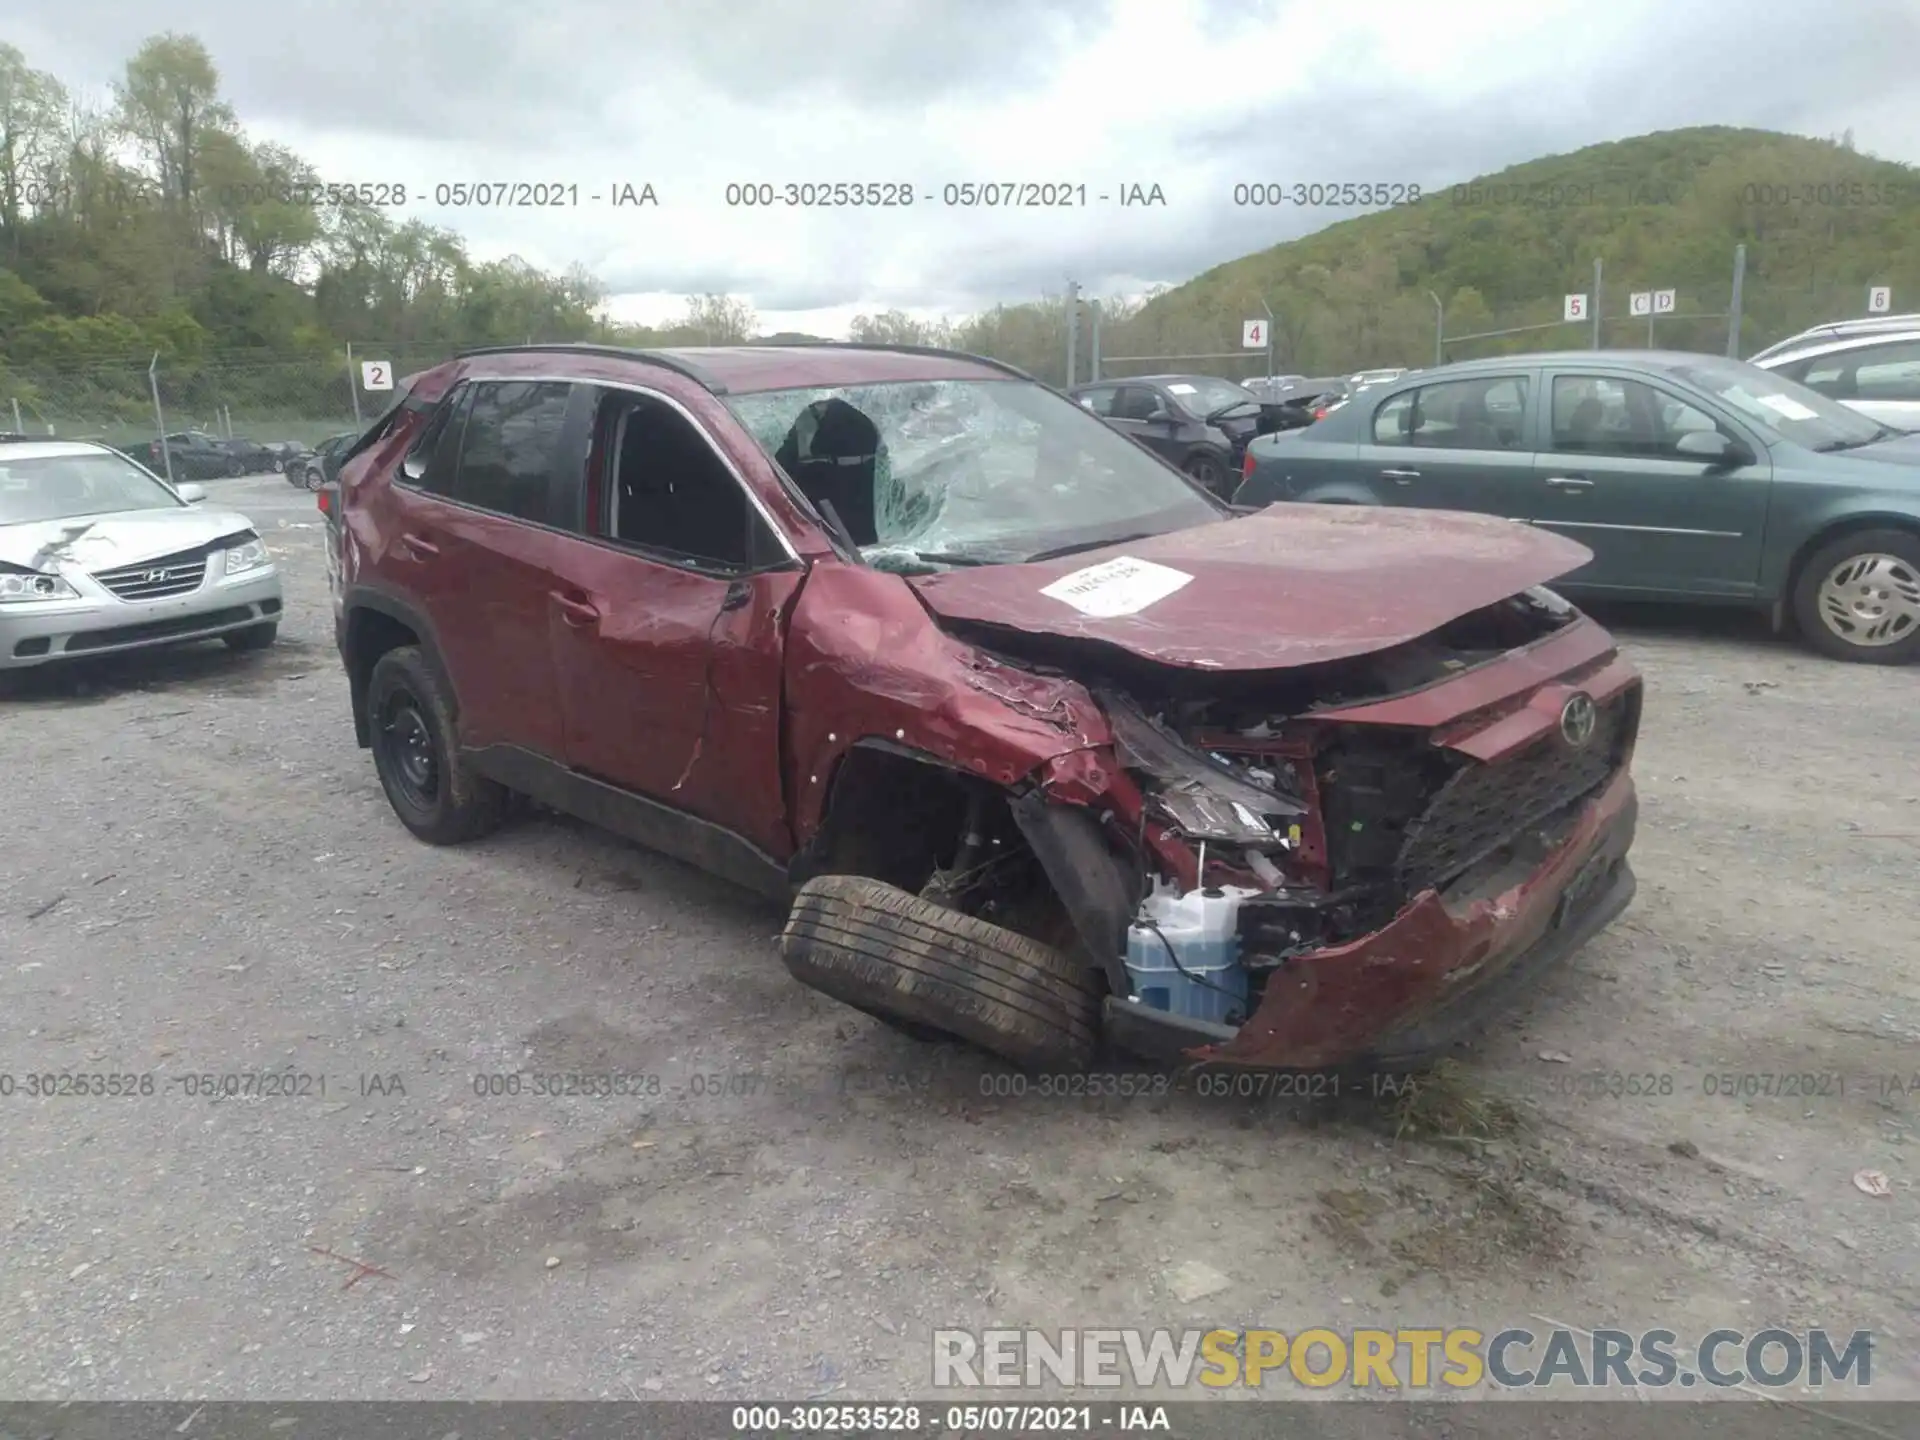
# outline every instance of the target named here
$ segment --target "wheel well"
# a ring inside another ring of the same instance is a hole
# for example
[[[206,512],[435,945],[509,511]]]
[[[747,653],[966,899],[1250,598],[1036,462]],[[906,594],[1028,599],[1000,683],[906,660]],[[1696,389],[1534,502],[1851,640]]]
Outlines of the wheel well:
[[[401,647],[420,644],[421,637],[405,623],[382,611],[364,605],[351,610],[347,616],[343,647],[343,657],[348,674],[352,699],[356,737],[361,749],[371,744],[371,735],[365,711],[366,694],[372,671],[382,655]]]
[[[1911,517],[1899,515],[1866,515],[1846,517],[1817,532],[1805,542],[1792,558],[1780,595],[1783,614],[1791,614],[1796,593],[1808,562],[1821,548],[1849,534],[1870,530],[1895,530],[1920,539],[1920,524]]]
[[[875,879],[1064,949],[1075,944],[1075,924],[1044,863],[1032,848],[1014,814],[1009,793],[998,786],[925,757],[876,744],[856,745],[836,768],[822,825],[793,863],[791,879],[797,885],[824,873],[855,874]]]

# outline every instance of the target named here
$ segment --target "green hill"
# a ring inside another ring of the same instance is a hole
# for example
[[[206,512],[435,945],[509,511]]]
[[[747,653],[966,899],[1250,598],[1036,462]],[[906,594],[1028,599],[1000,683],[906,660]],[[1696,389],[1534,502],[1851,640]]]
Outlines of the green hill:
[[[1847,139],[1827,141],[1750,129],[1705,127],[1662,132],[1531,161],[1229,262],[1156,296],[1102,337],[1107,354],[1200,354],[1237,348],[1242,321],[1272,306],[1279,369],[1307,373],[1432,363],[1436,325],[1435,295],[1445,303],[1447,336],[1542,325],[1519,335],[1450,341],[1448,357],[1591,343],[1591,324],[1559,325],[1565,294],[1591,292],[1594,260],[1603,262],[1602,335],[1609,346],[1646,344],[1647,322],[1628,318],[1630,291],[1676,290],[1675,317],[1658,322],[1654,342],[1664,347],[1723,351],[1736,243],[1746,244],[1741,354],[1817,321],[1863,313],[1870,284],[1892,285],[1895,310],[1920,310],[1920,168],[1859,154]],[[1254,357],[1235,373],[1255,373],[1265,357]]]

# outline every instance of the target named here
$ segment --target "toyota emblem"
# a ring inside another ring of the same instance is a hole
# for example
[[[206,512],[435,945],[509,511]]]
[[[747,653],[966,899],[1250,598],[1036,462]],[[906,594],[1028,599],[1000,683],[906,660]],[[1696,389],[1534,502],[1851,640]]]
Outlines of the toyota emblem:
[[[1593,700],[1584,693],[1576,693],[1567,700],[1561,712],[1559,724],[1561,736],[1570,748],[1583,748],[1592,740],[1597,724],[1597,712]]]

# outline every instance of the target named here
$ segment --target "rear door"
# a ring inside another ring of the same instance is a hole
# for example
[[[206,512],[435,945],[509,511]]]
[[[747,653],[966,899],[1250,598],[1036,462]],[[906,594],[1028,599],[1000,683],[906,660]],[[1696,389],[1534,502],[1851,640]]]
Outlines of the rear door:
[[[1372,409],[1361,421],[1356,460],[1360,476],[1382,504],[1465,511],[1509,517],[1517,516],[1534,466],[1532,403],[1537,388],[1535,372],[1520,368],[1382,393],[1361,390],[1347,404]]]
[[[397,473],[392,490],[397,511],[388,563],[426,607],[459,701],[462,744],[468,746],[513,745],[557,761],[565,752],[551,634],[556,491],[570,464],[583,465],[586,442],[584,411],[574,409],[574,387],[565,382],[475,380],[460,387],[415,448],[427,465],[418,483]]]
[[[1536,462],[1522,517],[1565,534],[1592,549],[1595,560],[1567,579],[1576,586],[1638,592],[1745,597],[1757,589],[1772,470],[1761,438],[1705,400],[1649,379],[1564,366],[1547,371],[1546,445]],[[1676,451],[1678,438],[1693,430],[1717,430],[1749,448],[1757,457],[1752,464],[1718,468]]]

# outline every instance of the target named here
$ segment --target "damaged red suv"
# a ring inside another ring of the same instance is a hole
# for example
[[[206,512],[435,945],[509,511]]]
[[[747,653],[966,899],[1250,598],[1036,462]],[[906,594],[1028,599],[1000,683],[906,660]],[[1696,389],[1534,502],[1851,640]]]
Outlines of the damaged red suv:
[[[912,1033],[955,1035],[1030,1068],[1082,1067],[1108,1042],[1145,1055],[1281,1069],[1401,1062],[1434,1053],[1628,906],[1640,679],[1604,630],[1542,586],[1588,560],[1584,547],[1534,528],[1476,515],[1297,505],[1239,514],[1057,392],[1002,364],[947,351],[824,345],[665,351],[546,345],[474,352],[418,376],[342,467],[336,623],[359,736],[402,823],[430,843],[469,841],[500,825],[516,792],[791,903],[781,954],[799,980]]]

